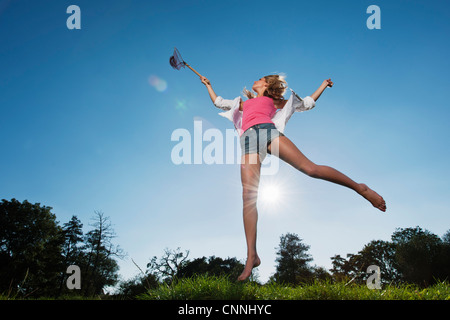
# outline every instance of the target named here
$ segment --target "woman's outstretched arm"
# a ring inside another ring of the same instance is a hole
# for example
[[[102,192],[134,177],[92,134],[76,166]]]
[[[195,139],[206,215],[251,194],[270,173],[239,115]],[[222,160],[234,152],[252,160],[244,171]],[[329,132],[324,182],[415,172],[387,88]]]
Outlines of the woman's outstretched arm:
[[[211,99],[214,104],[217,97],[217,96],[213,89],[209,80],[205,77],[200,77],[201,82],[205,85],[207,89]]]
[[[332,87],[333,85],[333,81],[332,83],[331,79],[326,79],[328,80],[324,80],[323,82],[317,90],[309,97],[313,98],[316,102],[318,99],[327,87]]]

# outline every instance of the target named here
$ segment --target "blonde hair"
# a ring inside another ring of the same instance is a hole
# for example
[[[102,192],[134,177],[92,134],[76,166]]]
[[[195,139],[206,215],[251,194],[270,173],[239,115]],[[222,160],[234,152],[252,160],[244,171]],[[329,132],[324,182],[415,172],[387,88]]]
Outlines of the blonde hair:
[[[277,75],[272,75],[264,76],[265,81],[269,84],[269,86],[264,93],[264,96],[266,96],[276,100],[282,100],[285,92],[287,88],[287,83],[285,80],[284,76],[275,74]],[[249,99],[255,98],[256,96],[254,93],[244,88],[243,92],[244,96],[245,96]]]

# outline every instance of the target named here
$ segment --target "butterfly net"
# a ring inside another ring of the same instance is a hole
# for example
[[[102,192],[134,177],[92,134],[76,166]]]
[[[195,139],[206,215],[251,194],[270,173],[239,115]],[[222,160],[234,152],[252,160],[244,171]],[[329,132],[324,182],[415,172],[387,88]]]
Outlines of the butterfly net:
[[[175,47],[173,56],[170,57],[170,64],[174,69],[179,70],[183,67],[183,68],[185,67],[185,63],[182,58],[181,55],[177,49]]]

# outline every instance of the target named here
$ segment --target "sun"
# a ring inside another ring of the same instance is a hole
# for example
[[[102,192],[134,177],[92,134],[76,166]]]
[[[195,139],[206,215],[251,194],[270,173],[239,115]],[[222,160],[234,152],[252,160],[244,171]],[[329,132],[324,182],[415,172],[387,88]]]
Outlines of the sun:
[[[273,205],[279,203],[281,199],[282,195],[280,188],[280,186],[275,184],[276,183],[268,183],[268,184],[261,186],[260,191],[258,197],[264,204]]]
[[[262,212],[270,214],[280,214],[289,210],[294,199],[298,199],[299,194],[298,190],[294,190],[289,176],[281,176],[261,176],[258,191],[258,209],[262,209]]]

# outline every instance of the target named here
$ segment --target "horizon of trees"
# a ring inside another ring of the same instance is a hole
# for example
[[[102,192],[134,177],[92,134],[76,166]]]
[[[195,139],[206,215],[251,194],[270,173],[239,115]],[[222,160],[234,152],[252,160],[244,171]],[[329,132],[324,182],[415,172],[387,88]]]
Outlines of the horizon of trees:
[[[52,212],[52,208],[14,199],[10,201],[3,199],[0,203],[0,294],[7,295],[13,294],[22,297],[56,297],[64,295],[79,295],[88,297],[103,294],[106,286],[118,286],[118,294],[131,298],[163,283],[171,283],[180,279],[201,274],[216,276],[228,276],[234,281],[242,271],[245,265],[235,257],[225,259],[213,256],[189,259],[189,251],[165,249],[163,255],[159,258],[155,256],[150,259],[145,272],[138,267],[141,273],[133,278],[119,282],[119,269],[117,260],[126,256],[121,248],[113,243],[115,235],[110,218],[96,210],[90,224],[91,230],[83,234],[83,223],[75,216],[61,226]],[[368,266],[375,265],[380,266],[382,283],[412,283],[423,287],[431,285],[438,281],[448,281],[450,277],[450,229],[441,237],[417,226],[413,228],[397,228],[391,237],[391,241],[373,240],[355,254],[347,254],[346,258],[336,255],[331,257],[332,267],[329,271],[324,268],[310,265],[313,259],[309,252],[310,247],[296,233],[287,233],[280,236],[280,242],[276,252],[276,271],[268,281],[292,285],[302,285],[318,280],[341,281],[364,283],[369,275],[365,272]],[[68,290],[65,282],[69,276],[66,272],[69,265],[78,265],[81,270],[81,290]],[[250,280],[257,281],[258,275],[255,271]]]
[[[110,219],[101,212],[95,211],[90,225],[93,229],[84,234],[82,230],[83,224],[76,216],[72,216],[70,221],[60,226],[50,207],[30,203],[26,200],[21,203],[15,199],[8,201],[3,199],[0,205],[0,294],[12,295],[24,297],[55,297],[68,294],[76,294],[89,297],[103,293],[103,287],[117,284],[119,267],[115,258],[120,258],[124,256],[121,248],[113,244],[112,240],[115,236]],[[66,280],[70,275],[65,272],[70,265],[76,265],[81,269],[82,285],[80,290],[69,290],[66,285]]]

